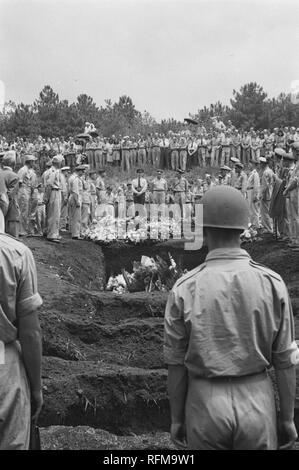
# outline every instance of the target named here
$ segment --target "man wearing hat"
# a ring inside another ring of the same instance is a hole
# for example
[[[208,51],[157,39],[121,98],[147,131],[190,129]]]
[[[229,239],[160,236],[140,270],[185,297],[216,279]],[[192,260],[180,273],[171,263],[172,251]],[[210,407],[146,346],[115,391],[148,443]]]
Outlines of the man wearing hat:
[[[132,188],[134,196],[134,203],[144,205],[145,203],[145,195],[148,185],[147,180],[142,176],[144,173],[144,169],[140,168],[136,170],[138,177],[132,180]]]
[[[283,195],[289,198],[290,222],[290,234],[291,242],[290,247],[297,250],[299,249],[299,141],[293,143],[292,147],[292,151],[294,158],[295,164],[288,177],[288,180]]]
[[[88,171],[89,176],[90,196],[91,201],[90,208],[90,221],[92,222],[95,218],[96,209],[97,205],[97,199],[96,184],[97,174],[95,169],[92,169]]]
[[[61,205],[60,226],[60,230],[63,231],[67,231],[68,219],[68,178],[70,170],[70,166],[65,166],[61,168],[61,187],[62,201]]]
[[[156,204],[165,204],[166,192],[167,194],[168,189],[168,185],[166,179],[162,177],[163,171],[164,170],[158,169],[157,171],[157,175],[154,179],[152,183],[153,197],[153,203]]]
[[[221,184],[225,185],[229,185],[231,184],[230,180],[230,176],[231,168],[225,165],[223,166],[221,166],[220,170]]]
[[[129,140],[129,136],[124,136],[121,146],[122,154],[121,167],[123,171],[129,171],[130,169],[130,159],[131,151],[130,153],[131,144]]]
[[[82,201],[83,185],[81,177],[86,169],[84,165],[79,165],[75,167],[75,172],[70,176],[69,181],[69,196],[68,203],[69,225],[69,232],[71,233],[72,239],[80,239],[81,227],[81,211]]]
[[[258,163],[256,159],[252,159],[249,166],[250,170],[251,170],[248,177],[247,184],[247,194],[249,206],[249,221],[255,228],[259,228],[259,203],[260,183],[260,179],[258,171],[257,172]]]
[[[199,450],[271,450],[292,448],[297,438],[294,416],[296,381],[296,367],[298,363],[299,353],[295,338],[294,322],[290,300],[285,283],[277,273],[253,261],[245,250],[240,248],[240,234],[247,228],[249,212],[247,202],[237,190],[227,186],[218,186],[208,191],[202,199],[204,240],[209,251],[204,263],[183,276],[176,282],[169,295],[166,307],[164,323],[164,359],[168,367],[168,392],[171,415],[171,439],[178,447]],[[280,408],[278,424],[273,384],[267,370],[273,366],[275,370]]]
[[[105,200],[106,190],[104,177],[105,179],[106,172],[105,168],[99,168],[97,171],[97,176],[95,184],[96,187],[97,201],[98,208],[97,211],[99,218],[102,214],[102,210],[104,210]]]
[[[19,181],[19,177],[14,171],[16,160],[14,154],[10,152],[6,152],[3,157],[2,162],[2,168],[0,171],[0,173],[3,177],[5,182],[9,203],[7,212],[5,216],[5,232],[17,238],[18,238],[19,234],[19,230],[20,212],[18,201]]]
[[[188,183],[187,179],[183,176],[185,172],[181,169],[177,169],[177,177],[173,187],[175,204],[179,204],[182,212],[181,213],[183,217],[183,206],[185,203],[186,198],[186,194],[188,190]]]
[[[45,179],[45,201],[46,205],[47,227],[47,240],[54,242],[58,242],[61,238],[59,234],[60,222],[61,209],[62,203],[62,193],[61,170],[60,172],[61,165],[64,160],[62,155],[55,155],[52,159],[52,166],[49,170]]]
[[[268,162],[268,158],[264,157],[260,157],[261,175],[261,192],[260,199],[261,203],[260,207],[261,223],[262,228],[265,233],[273,233],[273,225],[269,213],[271,198],[273,188],[274,180],[274,176],[273,172],[270,168]]]
[[[24,159],[25,163],[23,167],[22,166],[18,172],[19,182],[20,187],[18,193],[18,202],[20,210],[20,227],[19,236],[26,236],[29,232],[29,217],[32,201],[32,197],[35,186],[36,188],[37,177],[33,167],[36,160],[36,157],[32,155],[25,155]]]
[[[81,178],[83,187],[82,194],[81,216],[81,235],[83,235],[83,231],[85,231],[88,227],[89,222],[90,218],[91,208],[91,201],[90,184],[88,174],[89,169],[89,165],[84,165],[85,169],[83,174]]]
[[[132,182],[128,182],[126,186],[127,186],[126,191],[125,189],[126,208],[126,215],[128,216],[134,214],[135,214],[134,205],[134,195],[132,187]]]
[[[234,184],[235,188],[240,191],[245,198],[247,197],[247,176],[243,169],[244,168],[242,163],[237,163],[235,164],[236,178]]]
[[[274,182],[269,211],[270,216],[273,220],[276,237],[285,242],[290,236],[290,231],[287,205],[290,200],[282,195],[285,189],[287,177],[289,173],[289,166],[294,160],[293,155],[286,152],[282,148],[277,148],[275,152],[277,156],[277,158],[281,160],[275,171],[274,178]]]

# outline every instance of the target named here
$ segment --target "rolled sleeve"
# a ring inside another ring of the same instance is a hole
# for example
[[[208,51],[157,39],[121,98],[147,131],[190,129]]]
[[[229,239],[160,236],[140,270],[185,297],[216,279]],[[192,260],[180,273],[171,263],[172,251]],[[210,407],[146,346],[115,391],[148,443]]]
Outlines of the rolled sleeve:
[[[42,305],[42,300],[37,290],[37,275],[36,268],[33,256],[29,249],[23,253],[21,270],[19,283],[18,288],[16,311],[17,318],[23,317],[31,313],[35,310]]]
[[[182,299],[179,299],[174,289],[169,295],[166,307],[164,325],[164,345],[163,350],[165,363],[169,365],[184,365],[185,357],[188,345],[188,340],[183,313],[183,304]]]
[[[275,369],[283,369],[299,364],[299,353],[296,341],[295,340],[295,333],[293,316],[291,304],[286,287],[284,289],[285,293],[281,303],[281,320],[279,329],[272,346],[272,363]]]

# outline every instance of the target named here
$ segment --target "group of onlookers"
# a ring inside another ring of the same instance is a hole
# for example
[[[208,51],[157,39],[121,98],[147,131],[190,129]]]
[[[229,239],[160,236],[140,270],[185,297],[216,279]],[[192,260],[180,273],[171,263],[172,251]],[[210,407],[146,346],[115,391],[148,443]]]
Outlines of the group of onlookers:
[[[113,135],[109,137],[90,137],[87,141],[75,139],[77,137],[44,138],[40,136],[32,141],[28,139],[18,138],[10,142],[0,136],[0,151],[15,150],[17,168],[23,167],[25,155],[30,154],[36,157],[40,172],[45,171],[47,162],[55,155],[62,154],[65,160],[65,164],[73,170],[75,166],[83,162],[88,163],[91,169],[97,169],[108,166],[117,166],[123,171],[128,171],[132,168],[152,165],[156,168],[174,170],[178,169],[187,170],[193,167],[216,167],[228,164],[231,157],[239,159],[246,167],[251,159],[258,161],[260,157],[269,157],[274,149],[278,147],[288,151],[293,142],[299,141],[299,128],[291,127],[268,129],[258,131],[252,128],[248,131],[237,130],[229,120],[226,126],[220,120],[213,128],[208,130],[202,125],[176,132],[169,131],[167,134],[155,133],[144,135],[139,134],[132,136]]]

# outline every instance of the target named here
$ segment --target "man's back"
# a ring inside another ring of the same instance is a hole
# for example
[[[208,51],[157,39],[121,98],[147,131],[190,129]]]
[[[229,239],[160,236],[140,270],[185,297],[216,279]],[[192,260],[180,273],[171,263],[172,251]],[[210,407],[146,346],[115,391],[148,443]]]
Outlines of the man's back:
[[[168,301],[165,318],[166,324],[166,333],[165,354],[169,361],[182,360],[191,374],[202,377],[233,376],[242,376],[260,372],[273,365],[278,367],[290,360],[290,346],[294,340],[294,327],[291,307],[286,287],[280,276],[272,271],[252,261],[246,251],[241,249],[216,249],[209,253],[204,264],[187,274],[177,282]],[[286,324],[291,324],[291,329],[285,328]],[[180,310],[180,319],[176,314]]]

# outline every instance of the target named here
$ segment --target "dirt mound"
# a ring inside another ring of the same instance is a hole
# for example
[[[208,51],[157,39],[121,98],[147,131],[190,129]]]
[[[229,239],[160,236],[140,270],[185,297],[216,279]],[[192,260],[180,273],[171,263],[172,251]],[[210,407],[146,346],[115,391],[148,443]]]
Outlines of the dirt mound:
[[[33,251],[37,263],[39,290],[44,300],[40,315],[43,332],[43,348],[44,354],[43,377],[45,401],[40,424],[44,426],[59,425],[43,431],[48,448],[100,448],[95,446],[103,445],[127,448],[168,448],[165,440],[155,433],[169,431],[169,408],[166,389],[166,371],[162,358],[163,322],[167,293],[155,292],[151,293],[117,294],[102,291],[109,273],[118,272],[124,267],[131,272],[132,260],[140,260],[142,255],[153,256],[158,254],[166,259],[169,251],[177,263],[190,270],[204,261],[206,249],[195,252],[185,252],[181,243],[167,243],[144,247],[116,246],[110,250],[85,241],[74,241],[65,239],[61,245],[55,245],[38,238],[29,238],[24,240]],[[262,263],[281,274],[289,289],[295,314],[299,311],[299,254],[291,251],[287,246],[265,238],[262,242],[243,245],[255,261]],[[295,319],[297,340],[299,338],[299,315]],[[296,408],[296,418],[299,424],[299,415]]]
[[[153,371],[126,367],[118,367],[95,361],[74,362],[55,358],[44,358],[43,367],[43,376],[45,403],[40,418],[40,425],[45,426],[54,424],[75,426],[87,424],[94,427],[99,427],[118,434],[126,434],[130,432],[140,433],[151,431],[167,431],[169,427],[169,414],[166,390],[166,371],[160,370]]]
[[[41,429],[41,445],[44,450],[82,450],[80,449],[90,450],[176,450],[170,440],[169,433],[157,433],[137,435],[133,433],[128,436],[119,436],[100,429],[96,429],[86,426],[78,426],[74,427],[68,426],[49,426],[51,427]]]

